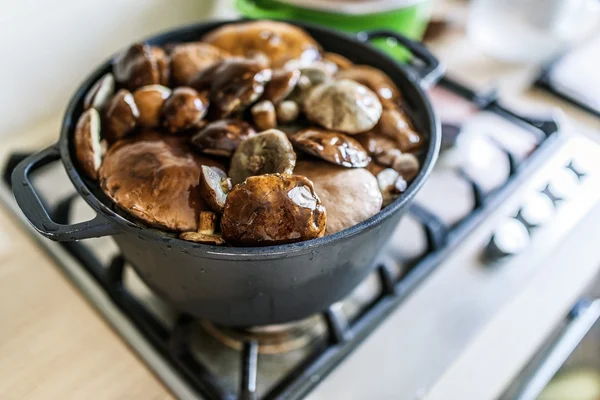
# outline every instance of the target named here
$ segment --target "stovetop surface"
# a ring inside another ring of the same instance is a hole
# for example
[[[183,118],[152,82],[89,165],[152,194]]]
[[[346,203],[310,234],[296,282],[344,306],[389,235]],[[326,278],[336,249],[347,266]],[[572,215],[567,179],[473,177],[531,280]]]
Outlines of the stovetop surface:
[[[244,335],[234,338],[206,321],[199,321],[178,313],[152,294],[122,257],[113,241],[107,238],[92,239],[79,243],[62,243],[63,247],[99,285],[153,347],[192,390],[204,398],[299,398],[305,395],[349,354],[436,268],[491,211],[516,189],[518,183],[545,161],[558,145],[558,124],[552,119],[535,120],[516,115],[499,105],[493,96],[482,96],[450,81],[445,81],[431,92],[435,107],[443,122],[445,148],[435,169],[381,255],[376,270],[347,298],[303,322],[301,332],[295,337],[274,334]],[[61,166],[54,164],[35,174],[34,183],[54,213],[57,222],[74,222],[86,220],[93,216],[91,209],[75,195]]]

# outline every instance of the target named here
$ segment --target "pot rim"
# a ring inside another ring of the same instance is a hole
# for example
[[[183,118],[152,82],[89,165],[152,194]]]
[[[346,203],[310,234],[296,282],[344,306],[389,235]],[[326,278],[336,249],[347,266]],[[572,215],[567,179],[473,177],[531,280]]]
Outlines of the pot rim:
[[[396,72],[406,78],[416,92],[420,105],[424,106],[430,127],[428,146],[421,170],[405,192],[389,205],[370,218],[344,230],[323,237],[295,243],[269,246],[251,247],[237,247],[215,246],[196,243],[180,239],[167,232],[144,226],[123,217],[94,195],[80,174],[71,156],[69,134],[77,120],[76,112],[88,88],[92,86],[112,63],[116,53],[96,68],[76,90],[69,103],[62,122],[59,146],[62,161],[68,176],[79,194],[94,211],[116,224],[125,232],[131,231],[140,236],[158,241],[177,249],[192,252],[202,251],[202,256],[207,258],[230,259],[254,259],[283,258],[300,255],[344,240],[376,227],[384,220],[390,217],[414,198],[433,169],[441,145],[440,122],[419,81],[399,65],[395,65]],[[379,57],[397,64],[393,59],[380,50],[361,41],[357,38],[325,27],[298,21],[280,20],[312,31],[319,31],[351,46],[367,48]],[[185,33],[190,33],[201,28],[214,28],[226,24],[247,22],[247,19],[231,19],[191,24],[147,37],[140,41],[151,43],[159,39],[177,41],[177,37],[186,37]]]

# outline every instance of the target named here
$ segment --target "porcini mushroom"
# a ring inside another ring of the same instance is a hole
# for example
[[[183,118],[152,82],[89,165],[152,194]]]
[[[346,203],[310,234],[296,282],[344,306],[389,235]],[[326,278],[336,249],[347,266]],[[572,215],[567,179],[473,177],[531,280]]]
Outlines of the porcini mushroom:
[[[219,234],[215,234],[217,216],[215,213],[207,211],[201,211],[199,214],[198,230],[195,232],[184,232],[179,235],[179,238],[184,240],[191,241],[198,243],[213,245],[221,245],[225,243],[224,238]]]
[[[254,129],[246,122],[242,120],[230,119],[225,119],[209,123],[192,136],[191,141],[192,145],[204,153],[217,156],[230,157],[241,142],[256,133]]]
[[[84,109],[88,109],[92,107],[101,112],[115,92],[115,80],[112,73],[107,73],[93,85],[84,98]]]
[[[203,165],[201,169],[200,184],[201,191],[203,198],[206,202],[214,211],[222,213],[227,196],[232,187],[231,181],[227,176],[225,172],[219,168]]]
[[[300,69],[278,69],[273,72],[271,80],[266,84],[262,98],[264,100],[268,100],[275,104],[277,104],[285,99],[292,91],[295,87],[301,75]]]
[[[408,153],[404,153],[396,157],[393,162],[391,166],[394,170],[398,172],[405,180],[410,182],[415,178],[419,171],[420,165],[419,160],[412,154]]]
[[[103,134],[109,141],[113,142],[124,137],[133,131],[136,127],[140,115],[132,93],[125,89],[120,89],[107,104],[104,110],[102,120]]]
[[[296,155],[290,142],[285,133],[275,129],[270,129],[248,138],[240,143],[231,160],[229,175],[234,185],[242,182],[247,178],[254,175],[271,174],[277,173],[284,174],[292,174],[296,160]]]
[[[283,124],[287,124],[295,121],[299,117],[300,109],[299,105],[295,101],[289,100],[284,100],[276,105],[276,115],[279,122]]]
[[[174,231],[196,231],[198,227],[198,217],[200,212],[208,209],[201,197],[199,185],[201,166],[205,165],[223,167],[215,161],[196,155],[182,138],[165,136],[153,131],[141,133],[134,138],[123,139],[111,146],[105,156],[99,171],[100,188],[120,208],[151,226]]]
[[[181,86],[189,85],[191,80],[201,71],[222,60],[228,56],[228,52],[207,43],[197,42],[185,43],[176,45],[171,52],[171,63],[172,75],[174,83]]]
[[[423,141],[421,137],[414,129],[408,117],[404,111],[398,107],[383,109],[380,120],[373,130],[374,133],[378,135],[382,135],[394,140],[399,148],[404,152],[410,152],[420,149],[423,144]]]
[[[369,162],[369,158],[365,150],[360,143],[351,137],[339,132],[335,132],[317,128],[308,128],[291,135],[290,139],[294,146],[310,154],[332,163],[349,168],[356,167],[366,167]]]
[[[292,59],[299,59],[309,63],[320,58],[320,45],[301,28],[283,22],[269,21],[253,21],[244,23],[226,24],[210,32],[202,38],[202,41],[211,44],[227,51],[233,55],[246,57],[256,53],[262,53],[268,57],[273,68],[281,67],[288,61]]]
[[[254,124],[258,129],[262,131],[275,128],[277,125],[277,118],[274,105],[271,101],[267,100],[262,100],[251,107],[251,113],[253,118]]]
[[[376,175],[378,186],[382,194],[383,202],[383,206],[385,207],[395,200],[398,196],[406,190],[408,184],[404,178],[398,174],[398,172],[390,168],[384,169]]]
[[[89,178],[98,179],[98,170],[100,167],[102,159],[102,149],[100,143],[100,115],[96,109],[91,108],[83,112],[78,121],[75,129],[74,138],[75,151],[77,159],[83,171]]]
[[[323,236],[326,225],[326,211],[317,195],[310,180],[303,176],[291,175],[269,174],[250,177],[244,182],[235,186],[229,194],[225,203],[225,207],[221,222],[221,231],[226,241],[234,245],[255,246],[273,245],[303,241]]]
[[[170,58],[162,48],[155,46],[151,46],[151,51],[155,58],[159,76],[159,84],[163,86],[168,86],[170,81],[171,68],[170,67]]]
[[[312,181],[316,192],[327,210],[327,225],[326,234],[331,234],[343,230],[359,223],[373,216],[381,210],[382,202],[382,196],[378,186],[377,180],[367,169],[357,168],[346,168],[322,161],[303,160],[298,162],[294,173],[306,177]]]
[[[206,115],[208,108],[208,99],[206,95],[188,87],[179,87],[174,89],[171,95],[164,103],[162,111],[164,122],[164,126],[172,133],[179,132],[192,127],[196,124]]]
[[[138,43],[131,46],[120,54],[115,60],[113,64],[113,72],[117,82],[130,90],[134,90],[142,86],[157,84],[161,84],[161,75],[165,73],[165,60],[161,57],[165,56],[164,51],[156,49],[144,43]]]
[[[138,122],[140,126],[148,128],[158,127],[160,124],[163,104],[171,94],[171,89],[161,85],[147,85],[149,86],[144,86],[134,91],[133,96],[134,100],[139,112]]]
[[[376,125],[382,113],[382,106],[377,96],[369,88],[350,80],[334,80],[312,88],[304,102],[304,110],[308,119],[326,128],[350,134],[355,134],[368,131]]]
[[[401,99],[401,94],[397,87],[388,75],[376,68],[366,65],[355,65],[350,68],[344,70],[337,73],[336,78],[339,79],[349,79],[357,82],[367,87],[377,94],[384,108],[388,108],[396,106]]]

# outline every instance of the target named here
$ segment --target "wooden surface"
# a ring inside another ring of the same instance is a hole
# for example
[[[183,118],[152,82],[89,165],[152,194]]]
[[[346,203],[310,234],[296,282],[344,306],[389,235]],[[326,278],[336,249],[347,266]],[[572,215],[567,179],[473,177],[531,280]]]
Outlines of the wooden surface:
[[[62,274],[54,263],[18,225],[9,217],[5,208],[0,207],[0,399],[144,399],[171,399],[169,392],[110,328]],[[0,165],[4,165],[5,156],[10,148],[26,148],[37,149],[54,138],[56,131],[47,127],[57,125],[58,121],[51,121],[29,135],[6,139],[0,147]]]

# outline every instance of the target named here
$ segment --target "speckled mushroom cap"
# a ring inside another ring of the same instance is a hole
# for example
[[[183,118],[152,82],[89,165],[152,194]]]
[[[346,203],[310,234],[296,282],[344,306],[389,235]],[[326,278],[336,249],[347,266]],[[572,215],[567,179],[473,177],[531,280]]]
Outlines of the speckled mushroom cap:
[[[203,37],[203,41],[225,50],[233,55],[249,57],[256,53],[263,54],[270,60],[271,67],[277,68],[283,66],[288,60],[299,59],[306,63],[316,60],[321,57],[319,44],[302,29],[286,23],[273,21],[254,21],[252,22],[225,25],[214,30]]]
[[[382,196],[375,176],[365,169],[359,168],[346,168],[322,161],[302,160],[297,163],[294,173],[308,178],[313,182],[315,190],[327,211],[327,223],[326,234],[332,234],[357,224],[371,217],[379,212],[382,206]]]
[[[221,230],[226,241],[232,244],[253,246],[262,245],[272,245],[297,242],[324,236],[326,224],[326,211],[317,195],[310,180],[303,176],[291,175],[268,174],[248,178],[244,183],[235,186],[227,197],[224,213],[221,222]]]
[[[179,138],[165,136],[153,131],[148,131],[130,139],[124,139],[116,143],[109,149],[99,170],[100,185],[105,194],[115,202],[118,206],[151,226],[177,231],[197,230],[199,212],[208,208],[201,199],[199,187],[201,165],[221,166],[217,162],[197,155]]]

